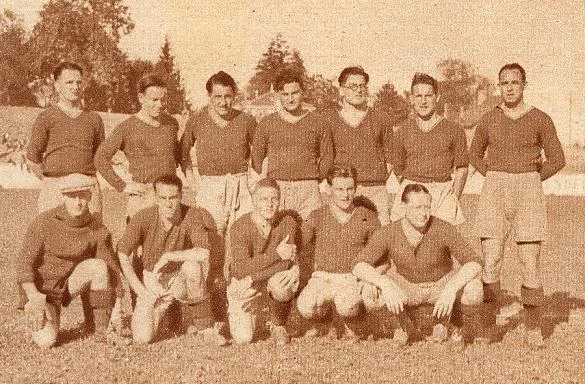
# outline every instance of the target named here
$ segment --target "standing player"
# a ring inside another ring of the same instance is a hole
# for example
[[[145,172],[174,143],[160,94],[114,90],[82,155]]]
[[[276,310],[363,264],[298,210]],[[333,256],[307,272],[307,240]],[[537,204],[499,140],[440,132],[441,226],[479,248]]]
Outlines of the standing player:
[[[431,197],[429,191],[421,184],[410,184],[405,187],[401,197],[402,202],[405,206],[405,215],[400,221],[394,222],[376,232],[358,257],[353,272],[357,277],[376,286],[390,311],[397,315],[402,329],[401,335],[408,331],[409,323],[407,307],[417,306],[426,303],[434,305],[433,316],[436,322],[431,340],[439,342],[445,341],[448,336],[446,324],[450,321],[456,299],[460,302],[465,326],[477,329],[481,336],[482,314],[480,310],[483,297],[482,284],[479,278],[481,271],[481,265],[477,256],[453,226],[448,223],[430,215],[431,205]],[[396,268],[383,275],[373,267],[383,261],[392,261]],[[450,339],[462,346],[463,339],[459,329],[455,327]],[[462,266],[455,268],[455,260]],[[408,338],[399,338],[406,343]]]
[[[83,70],[79,65],[69,62],[62,62],[53,69],[53,75],[55,90],[58,96],[58,103],[39,113],[33,126],[26,156],[31,171],[42,180],[42,185],[38,200],[38,211],[42,212],[53,208],[61,204],[61,194],[57,187],[60,178],[73,173],[84,174],[94,178],[92,197],[89,207],[91,213],[101,213],[102,209],[101,192],[95,176],[94,155],[104,139],[104,126],[101,118],[98,113],[83,110],[82,104],[83,90]]]
[[[206,280],[208,275],[210,255],[208,233],[214,229],[213,220],[206,211],[198,208],[190,208],[181,204],[182,192],[182,181],[173,174],[157,178],[153,184],[156,200],[155,205],[142,210],[132,217],[117,248],[122,270],[128,280],[130,287],[137,296],[136,304],[132,318],[132,331],[134,343],[149,343],[155,338],[161,319],[175,300],[181,302],[183,321],[188,326],[197,309],[209,309],[209,300]],[[131,258],[138,246],[142,247],[141,259],[144,270],[137,274],[134,269]],[[226,341],[216,328],[212,328],[214,339],[218,344],[225,345]],[[210,313],[198,313],[197,317],[210,318]]]
[[[155,201],[152,182],[162,175],[175,174],[179,158],[178,147],[178,123],[174,118],[163,112],[166,93],[166,85],[156,74],[149,74],[142,77],[138,83],[138,97],[141,107],[140,111],[119,124],[104,142],[100,146],[95,157],[95,165],[105,180],[119,192],[125,192],[128,196],[128,201],[126,209],[126,217],[127,221],[137,212],[141,209],[153,205]],[[111,159],[118,150],[122,151],[128,160],[131,180],[126,182],[116,174],[112,166]]]
[[[229,74],[220,71],[209,78],[206,84],[209,100],[208,106],[188,120],[181,142],[182,168],[196,192],[196,204],[210,212],[216,221],[219,233],[223,236],[227,228],[239,217],[252,209],[251,198],[248,189],[248,168],[251,146],[257,121],[251,116],[232,107],[237,90],[235,81]],[[190,152],[194,145],[196,152],[196,162],[192,161]]]
[[[356,257],[365,246],[373,233],[380,225],[377,215],[372,211],[364,207],[353,205],[356,186],[356,172],[354,167],[342,165],[334,165],[329,171],[326,179],[331,190],[329,204],[312,212],[304,223],[302,229],[303,250],[313,249],[313,273],[306,286],[297,299],[297,307],[302,317],[316,321],[313,334],[325,334],[331,310],[335,310],[343,319],[345,331],[344,338],[356,341],[361,335],[356,331],[360,324],[364,314],[364,307],[373,308],[377,303],[377,288],[367,283],[358,282],[357,278],[351,273]]]
[[[416,183],[423,184],[430,192],[432,196],[432,203],[431,214],[454,225],[460,224],[465,221],[459,200],[464,188],[468,172],[468,154],[465,134],[462,127],[445,119],[437,113],[435,109],[439,98],[437,81],[429,75],[416,73],[411,84],[411,102],[417,117],[409,119],[395,132],[393,144],[393,158],[394,172],[401,183],[393,204],[391,215],[393,221],[400,219],[404,214],[403,210],[404,206],[400,201],[401,193],[406,185]]]
[[[212,235],[212,248],[213,254],[210,275],[210,281],[219,280],[225,285],[224,264],[226,264],[225,239],[226,232],[235,220],[252,209],[251,197],[248,188],[248,167],[253,136],[257,124],[255,118],[232,107],[237,91],[235,80],[227,73],[220,71],[209,78],[206,84],[209,100],[208,106],[187,121],[186,128],[181,140],[181,166],[196,193],[195,198],[197,206],[206,209],[213,217],[216,223],[217,233]],[[212,308],[217,322],[226,322],[226,304],[225,289],[212,292]],[[192,161],[190,151],[195,145],[196,161]]]
[[[48,348],[53,346],[58,342],[61,308],[67,306],[76,295],[87,294],[89,311],[84,311],[86,324],[105,338],[115,298],[115,293],[109,271],[119,273],[111,240],[111,235],[103,223],[89,212],[92,191],[95,187],[95,177],[81,174],[70,174],[60,178],[53,186],[61,192],[61,205],[40,214],[31,223],[24,238],[22,256],[17,262],[18,281],[25,295],[23,299],[25,312],[32,328],[32,339],[39,347]],[[108,331],[107,338],[109,342],[121,341],[112,338],[115,334]]]
[[[505,242],[509,232],[509,223],[513,225],[523,272],[521,294],[524,311],[525,341],[529,346],[540,347],[544,345],[540,325],[540,310],[544,297],[539,267],[541,245],[546,235],[547,219],[546,201],[543,193],[542,182],[561,170],[565,164],[564,154],[553,123],[548,115],[524,102],[523,93],[527,84],[525,70],[520,64],[505,64],[499,71],[499,83],[503,102],[483,117],[477,126],[470,150],[470,162],[485,178],[477,209],[476,224],[477,233],[481,240],[485,266],[483,276],[487,301],[497,302],[500,291],[500,274]]]
[[[356,191],[356,195],[362,195],[372,203],[375,207],[382,225],[388,224],[390,220],[389,197],[386,187],[387,180],[392,170],[391,159],[391,151],[393,132],[392,128],[394,124],[390,116],[380,111],[369,109],[367,104],[369,75],[360,67],[348,67],[343,70],[338,78],[342,100],[342,107],[340,111],[329,114],[328,119],[331,125],[335,153],[334,162],[350,164],[356,168],[358,185]]]
[[[230,273],[232,277],[227,292],[229,305],[228,316],[231,333],[235,343],[246,344],[253,341],[256,330],[256,320],[263,303],[259,296],[264,296],[268,303],[270,314],[270,329],[272,337],[278,346],[291,342],[285,326],[290,310],[293,297],[299,286],[299,268],[295,265],[296,249],[297,222],[290,216],[277,216],[280,197],[279,185],[272,178],[264,178],[257,183],[253,195],[254,210],[238,219],[230,229],[230,250],[233,260]]]
[[[273,113],[260,121],[254,140],[252,162],[255,171],[260,174],[262,170],[263,160],[268,159],[268,177],[276,179],[281,191],[280,210],[291,209],[297,212],[304,220],[314,210],[322,206],[319,190],[319,184],[332,164],[333,152],[331,133],[320,114],[306,110],[302,105],[304,85],[299,75],[289,72],[284,72],[277,77],[275,84],[275,89],[278,93],[283,108],[278,112]]]

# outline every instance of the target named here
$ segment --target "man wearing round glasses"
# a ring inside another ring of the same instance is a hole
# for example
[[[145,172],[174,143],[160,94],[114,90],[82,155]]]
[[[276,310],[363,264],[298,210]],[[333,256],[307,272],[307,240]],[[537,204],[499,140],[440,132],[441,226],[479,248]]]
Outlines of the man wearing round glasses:
[[[357,171],[357,183],[356,196],[362,196],[365,202],[375,209],[382,225],[389,224],[389,198],[386,188],[386,182],[392,170],[390,159],[394,122],[386,113],[376,110],[371,110],[368,106],[368,89],[369,75],[360,67],[348,67],[343,70],[338,78],[342,100],[341,109],[328,115],[328,119],[331,125],[335,154],[334,163],[346,163],[355,167]]]

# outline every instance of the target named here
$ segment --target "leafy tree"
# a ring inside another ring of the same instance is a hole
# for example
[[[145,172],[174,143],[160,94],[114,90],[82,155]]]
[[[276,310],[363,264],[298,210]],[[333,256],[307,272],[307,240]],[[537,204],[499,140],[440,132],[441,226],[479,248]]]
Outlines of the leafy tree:
[[[296,49],[291,48],[280,32],[270,43],[268,48],[256,66],[256,72],[250,80],[248,88],[248,94],[253,95],[257,94],[260,95],[268,92],[279,73],[284,70],[289,70],[294,71],[300,74],[307,80],[307,72],[304,66],[304,62],[299,53]]]
[[[83,66],[86,71],[89,84],[84,95],[85,102],[89,108],[99,110],[112,110],[114,103],[112,99],[114,86],[124,80],[119,77],[124,73],[127,57],[118,47],[119,40],[122,35],[130,32],[134,26],[127,12],[122,0],[49,0],[40,11],[40,20],[34,27],[28,45],[28,60],[40,84],[46,81],[52,68],[60,61],[67,60],[76,62]]]
[[[386,82],[376,94],[376,100],[373,107],[382,110],[392,116],[397,123],[407,118],[410,111],[410,106],[407,98],[399,94],[395,89],[394,85]]]
[[[24,58],[26,50],[25,41],[25,33],[22,25],[22,21],[17,18],[15,14],[8,10],[4,10],[0,15],[0,104],[17,105],[35,105],[35,100],[27,86],[28,73],[26,60]]]
[[[185,90],[181,82],[180,72],[176,67],[174,61],[174,57],[171,53],[171,46],[167,36],[165,40],[160,52],[159,61],[154,66],[154,70],[163,76],[167,84],[167,112],[171,114],[177,114],[182,113],[185,109],[190,110],[191,106],[187,103],[186,98]]]
[[[336,87],[334,81],[325,78],[321,75],[312,75],[307,80],[305,94],[307,102],[315,106],[317,110],[335,109],[339,107],[340,99],[338,87]]]
[[[492,87],[491,82],[485,77],[477,73],[475,67],[470,63],[466,61],[458,59],[447,59],[438,63],[437,67],[443,78],[440,82],[440,90],[441,98],[439,104],[439,108],[444,110],[446,117],[456,120],[460,120],[462,114],[470,110],[478,109],[480,102],[479,95],[482,91],[489,97]]]

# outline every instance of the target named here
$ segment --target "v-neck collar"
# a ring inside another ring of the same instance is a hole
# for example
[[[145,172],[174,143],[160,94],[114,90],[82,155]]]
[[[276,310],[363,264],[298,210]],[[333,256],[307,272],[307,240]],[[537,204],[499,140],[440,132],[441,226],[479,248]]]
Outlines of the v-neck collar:
[[[356,213],[357,209],[358,208],[354,206],[354,208],[347,218],[344,222],[340,221],[334,210],[336,209],[331,206],[332,205],[328,205],[327,209],[329,210],[329,214],[332,216],[336,223],[337,223],[342,226],[344,226],[350,222],[352,220]]]
[[[82,116],[84,111],[83,109],[79,109],[79,113],[77,115],[73,116],[66,111],[59,103],[56,103],[55,106],[56,109],[69,118],[73,120],[75,120],[81,116]]]
[[[439,117],[437,120],[429,129],[425,130],[422,129],[416,117],[414,119],[414,125],[417,130],[421,133],[425,134],[430,133],[436,129],[443,121],[444,119],[444,117],[440,116]]]
[[[507,113],[505,108],[504,108],[500,105],[498,105],[497,108],[509,119],[513,121],[518,121],[534,109],[534,106],[530,105],[528,109],[519,115],[515,117]]]
[[[341,110],[339,110],[337,114],[342,122],[347,126],[351,128],[356,128],[362,125],[363,122],[367,119],[371,112],[371,108],[367,108],[365,113],[363,116],[356,125],[351,124],[342,114]]]

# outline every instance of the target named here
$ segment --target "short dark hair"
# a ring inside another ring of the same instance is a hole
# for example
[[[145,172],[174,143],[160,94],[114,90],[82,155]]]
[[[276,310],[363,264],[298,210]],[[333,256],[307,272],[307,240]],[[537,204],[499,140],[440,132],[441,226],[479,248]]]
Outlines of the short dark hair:
[[[520,71],[523,83],[524,82],[526,82],[526,72],[525,70],[520,64],[516,63],[508,63],[510,64],[505,64],[500,70],[498,73],[498,79],[499,79],[503,71],[508,70],[516,70]]]
[[[278,74],[274,82],[274,90],[278,92],[283,90],[284,85],[292,83],[298,83],[301,89],[304,90],[304,84],[302,78],[300,74],[294,71],[289,70],[285,70]]]
[[[157,190],[156,186],[160,184],[161,185],[163,185],[176,186],[181,193],[183,185],[183,184],[181,180],[177,175],[169,174],[168,175],[164,175],[160,176],[154,180],[153,185],[154,190],[156,191]]]
[[[349,164],[341,163],[337,163],[332,166],[328,171],[326,175],[327,184],[331,185],[334,178],[338,177],[347,178],[352,178],[354,181],[354,183],[357,183],[357,172],[356,168]]]
[[[166,88],[167,86],[166,82],[162,77],[155,73],[148,73],[141,77],[137,84],[138,93],[143,94],[148,88],[153,86],[157,87]]]
[[[255,193],[257,191],[262,187],[271,188],[275,189],[280,195],[280,188],[276,180],[270,177],[266,177],[257,182],[253,192]]]
[[[401,196],[401,200],[404,204],[408,202],[408,196],[412,193],[424,193],[428,195],[430,195],[429,191],[428,190],[424,185],[416,183],[412,184],[408,184],[404,189]]]
[[[418,84],[426,84],[431,86],[432,87],[435,94],[436,96],[438,93],[438,83],[436,79],[429,75],[425,73],[423,73],[417,72],[413,77],[411,84],[411,93],[413,88],[413,87]]]
[[[219,71],[211,76],[206,83],[206,89],[209,95],[211,94],[214,84],[221,85],[221,86],[230,87],[234,93],[237,93],[237,88],[236,83],[232,76],[227,73],[223,71]]]
[[[64,70],[71,70],[78,71],[82,76],[83,74],[83,68],[79,65],[75,63],[66,61],[64,61],[60,63],[53,69],[53,73],[52,71],[54,81],[57,81],[58,79],[61,75]]]
[[[366,83],[369,83],[369,76],[367,72],[360,66],[350,66],[352,67],[347,67],[343,69],[338,78],[338,82],[340,86],[344,85],[346,82],[348,77],[352,75],[356,75],[363,76],[365,79]]]

